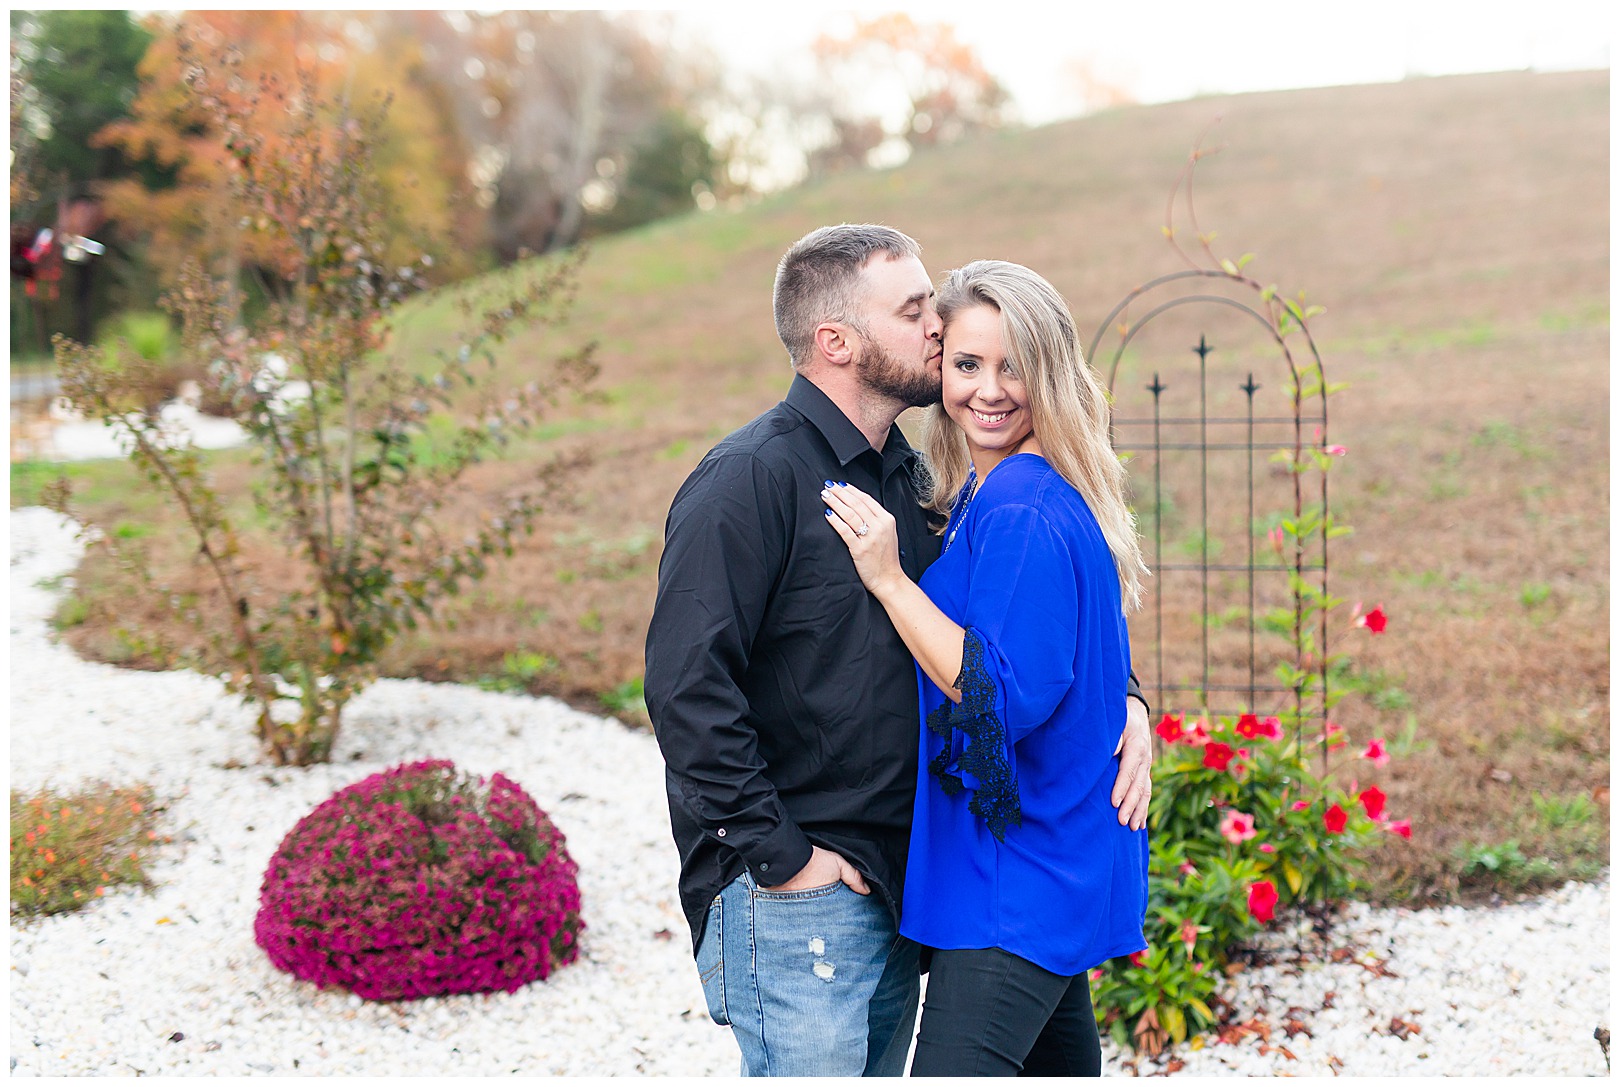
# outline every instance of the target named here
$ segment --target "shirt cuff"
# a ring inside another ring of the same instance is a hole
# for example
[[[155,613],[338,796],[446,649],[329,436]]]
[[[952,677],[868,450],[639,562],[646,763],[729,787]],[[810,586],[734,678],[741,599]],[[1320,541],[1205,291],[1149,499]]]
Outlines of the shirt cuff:
[[[797,825],[792,820],[784,819],[778,826],[745,852],[739,851],[756,883],[767,888],[785,883],[794,878],[809,862],[812,855],[812,845]]]
[[[1127,697],[1133,697],[1140,701],[1148,712],[1149,717],[1151,717],[1151,705],[1146,698],[1134,674],[1129,674],[1127,682]]]

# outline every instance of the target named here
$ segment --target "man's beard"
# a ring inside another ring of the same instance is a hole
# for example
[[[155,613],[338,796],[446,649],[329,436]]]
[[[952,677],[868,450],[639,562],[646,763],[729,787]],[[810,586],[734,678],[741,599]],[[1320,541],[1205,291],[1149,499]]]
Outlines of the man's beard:
[[[908,368],[893,357],[882,345],[870,340],[864,340],[862,353],[856,362],[856,372],[864,386],[872,391],[899,401],[911,407],[924,407],[939,403],[941,399],[941,374],[926,367],[916,370]]]

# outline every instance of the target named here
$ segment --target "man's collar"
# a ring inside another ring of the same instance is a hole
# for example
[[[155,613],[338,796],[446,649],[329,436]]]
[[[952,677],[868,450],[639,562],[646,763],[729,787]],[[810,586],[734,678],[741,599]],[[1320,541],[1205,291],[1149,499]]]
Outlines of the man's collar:
[[[785,398],[787,404],[802,414],[818,429],[829,444],[842,466],[846,466],[864,452],[871,451],[872,447],[864,434],[822,390],[800,373],[795,378]],[[892,425],[882,453],[907,455],[912,451],[897,426]]]

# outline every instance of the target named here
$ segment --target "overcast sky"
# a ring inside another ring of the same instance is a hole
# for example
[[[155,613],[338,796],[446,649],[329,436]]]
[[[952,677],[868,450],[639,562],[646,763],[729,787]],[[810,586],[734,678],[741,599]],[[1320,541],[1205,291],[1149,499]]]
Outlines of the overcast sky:
[[[1200,94],[1399,80],[1408,76],[1525,69],[1555,70],[1608,68],[1614,5],[1593,0],[1542,0],[1516,3],[1367,0],[1332,2],[1233,3],[1228,0],[1054,0],[1046,4],[980,3],[878,4],[842,9],[795,5],[671,5],[726,61],[767,73],[796,65],[818,33],[840,34],[852,25],[854,14],[904,10],[916,20],[950,22],[1015,98],[1025,122],[1042,123],[1076,114],[1084,101],[1067,70],[1080,61],[1102,80],[1125,88],[1138,103],[1173,101]]]

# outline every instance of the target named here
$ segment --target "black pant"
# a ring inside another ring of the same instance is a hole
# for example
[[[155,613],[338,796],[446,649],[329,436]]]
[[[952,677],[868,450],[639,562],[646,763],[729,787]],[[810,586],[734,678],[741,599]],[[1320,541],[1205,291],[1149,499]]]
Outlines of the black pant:
[[[910,1076],[1101,1076],[1100,1043],[1085,972],[1070,978],[1055,974],[1007,952],[995,948],[978,950],[934,950],[919,1033]]]

